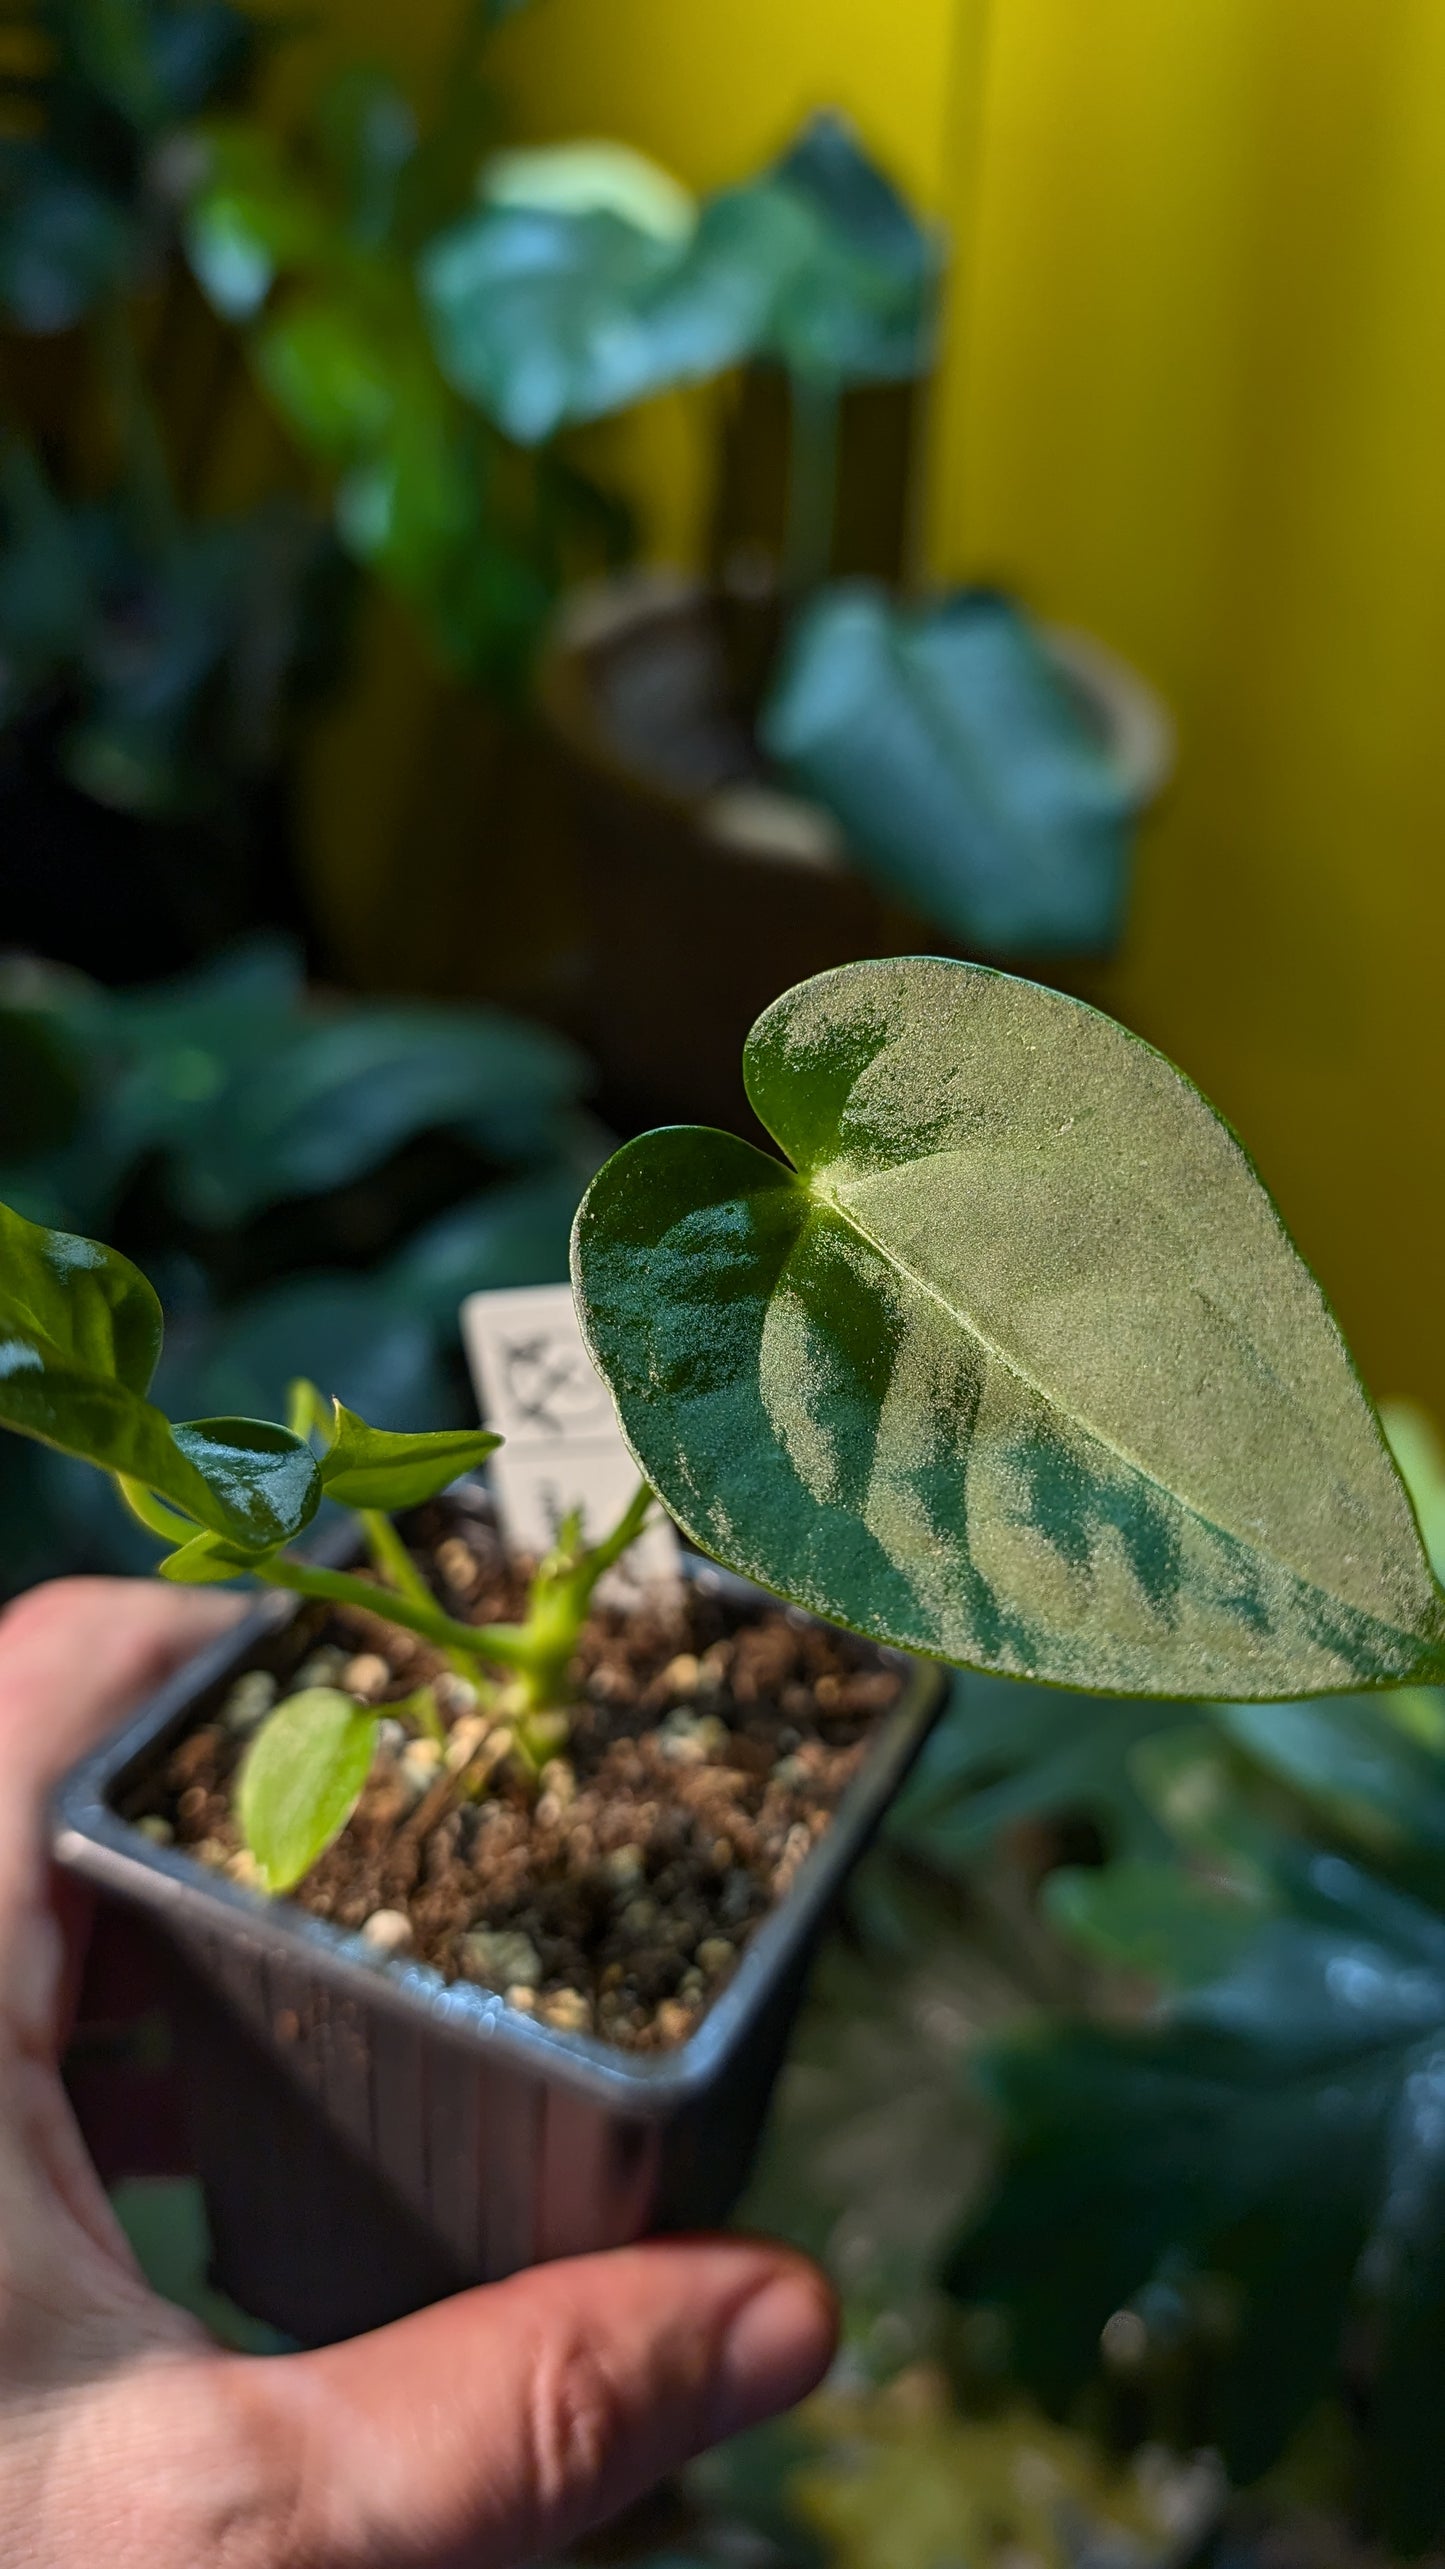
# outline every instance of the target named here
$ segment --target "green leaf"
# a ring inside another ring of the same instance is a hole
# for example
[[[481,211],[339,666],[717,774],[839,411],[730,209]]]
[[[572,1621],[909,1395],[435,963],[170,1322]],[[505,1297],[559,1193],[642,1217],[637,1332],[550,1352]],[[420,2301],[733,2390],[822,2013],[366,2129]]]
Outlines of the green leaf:
[[[282,1893],[299,1881],[344,1828],[362,1792],[375,1752],[379,1717],[340,1691],[315,1687],[283,1700],[262,1726],[240,1767],[235,1806],[241,1830],[271,1892]]]
[[[1445,2509],[1433,2415],[1421,2433],[1419,2389],[1409,2367],[1439,2348],[1440,2215],[1445,2196],[1445,1923],[1337,1859],[1315,1856],[1288,1887],[1299,1914],[1269,1920],[1228,1972],[1172,2001],[1155,2028],[1134,2034],[1079,2027],[1013,2041],[990,2055],[986,2077],[1007,2128],[1002,2168],[993,2195],[952,2253],[947,2278],[955,2294],[1008,2312],[1017,2369],[1052,2405],[1068,2404],[1098,2366],[1100,2331],[1115,2311],[1132,2303],[1148,2328],[1140,2376],[1195,2331],[1205,2360],[1191,2434],[1220,2446],[1232,2477],[1248,2481],[1269,2466],[1319,2398],[1367,2353],[1380,2407],[1363,2387],[1367,2419],[1385,2428],[1391,2473],[1381,2491],[1387,2526],[1414,2549],[1439,2532]],[[1233,2320],[1221,2335],[1218,2314],[1218,2277],[1228,2285]]]
[[[563,1040],[490,1009],[394,1006],[314,1015],[293,1025],[280,1040],[243,1037],[231,1059],[218,1060],[219,1080],[172,1126],[176,1189],[188,1213],[208,1225],[239,1223],[267,1204],[338,1187],[378,1163],[416,1133],[439,1125],[470,1132],[499,1159],[524,1161],[558,1139],[559,1110],[570,1103],[583,1077],[579,1058]]]
[[[176,1425],[172,1431],[175,1444],[201,1474],[212,1502],[208,1517],[218,1530],[254,1548],[273,1548],[302,1530],[314,1515],[320,1498],[320,1478],[308,1446],[284,1427],[265,1420],[225,1417],[204,1419]]]
[[[1437,1858],[1445,1854],[1445,1761],[1437,1741],[1433,1745],[1406,1726],[1417,1699],[1412,1692],[1384,1699],[1348,1696],[1325,1702],[1215,1707],[1216,1723],[1263,1772],[1292,1787],[1323,1820],[1383,1856],[1394,1850],[1420,1849]]]
[[[813,117],[768,177],[737,196],[780,196],[803,208],[810,220],[807,244],[775,295],[764,353],[798,373],[836,384],[905,380],[924,373],[931,359],[941,247],[938,237],[922,226],[887,177],[865,154],[849,121],[831,112]]]
[[[701,380],[750,358],[770,357],[835,385],[916,375],[927,361],[937,249],[836,119],[818,119],[791,154],[757,181],[712,197],[693,226],[674,183],[655,171],[646,185],[592,145],[561,154],[500,156],[490,200],[429,245],[418,277],[439,361],[450,382],[517,441],[535,444],[570,423],[594,419],[675,384]]]
[[[1029,625],[1007,598],[968,590],[924,608],[897,605],[879,588],[863,582],[838,584],[812,600],[791,632],[760,725],[770,754],[836,817],[862,870],[890,897],[901,900],[963,944],[995,954],[1107,951],[1123,928],[1134,797],[1084,710]]]
[[[147,1393],[159,1357],[163,1328],[160,1304],[149,1282],[130,1261],[99,1243],[30,1223],[0,1204],[0,1361],[8,1381],[27,1372],[19,1349],[42,1349],[47,1366],[112,1383],[138,1396]]]
[[[339,1402],[335,1404],[336,1436],[319,1464],[325,1495],[351,1507],[396,1512],[421,1504],[473,1469],[503,1441],[496,1434],[479,1428],[457,1428],[421,1434],[405,1434],[376,1429]]]
[[[308,1448],[282,1428],[246,1419],[206,1419],[174,1428],[145,1397],[161,1347],[161,1310],[150,1284],[128,1260],[96,1243],[38,1226],[0,1205],[0,1422],[108,1470],[125,1474],[164,1496],[213,1531],[255,1549],[272,1547],[301,1529],[315,1512],[321,1484]]]
[[[335,247],[335,230],[310,186],[296,175],[281,139],[251,123],[225,119],[209,126],[199,138],[204,147],[204,174],[188,206],[185,237],[187,253],[198,282],[218,312],[231,321],[250,319],[263,305],[276,279],[326,259]]]
[[[967,964],[907,957],[825,973],[774,1004],[755,1025],[744,1053],[748,1096],[792,1166],[723,1133],[680,1127],[628,1143],[591,1183],[574,1232],[574,1278],[585,1331],[641,1470],[689,1535],[720,1560],[824,1615],[910,1649],[1094,1692],[1269,1699],[1440,1675],[1445,1617],[1404,1492],[1328,1307],[1237,1142],[1193,1087],[1151,1048],[1079,1001]]]
[[[1177,1862],[1131,1859],[1101,1866],[1059,1868],[1047,1877],[1042,1890],[1043,1905],[1053,1924],[1105,1963],[1141,1973],[1170,1989],[1216,1980],[1241,1961],[1259,1927],[1263,1895],[1256,1886],[1238,1887],[1195,1876]]]

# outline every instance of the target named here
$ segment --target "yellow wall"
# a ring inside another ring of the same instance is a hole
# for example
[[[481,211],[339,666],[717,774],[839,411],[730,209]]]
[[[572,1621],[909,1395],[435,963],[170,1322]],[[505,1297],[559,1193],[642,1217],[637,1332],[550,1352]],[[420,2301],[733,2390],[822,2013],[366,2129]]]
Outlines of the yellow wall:
[[[1177,707],[1183,744],[1178,787],[1147,845],[1133,931],[1110,1004],[1181,1059],[1240,1126],[1334,1297],[1376,1389],[1417,1388],[1445,1414],[1439,993],[1445,917],[1445,17],[1437,0],[1032,0],[995,0],[985,92],[979,214],[943,412],[935,520],[940,566],[997,569],[1046,609],[1093,626],[1154,678]]]
[[[948,356],[935,407],[926,523],[934,570],[1001,574],[1045,612],[1093,627],[1157,681],[1178,713],[1183,748],[1177,788],[1146,840],[1134,927],[1107,1001],[1181,1059],[1239,1124],[1334,1296],[1376,1390],[1416,1389],[1445,1415],[1445,1336],[1438,1318],[1445,1253],[1435,1008],[1445,903],[1445,11],[1433,0],[772,0],[540,0],[498,43],[498,70],[520,134],[620,133],[705,184],[752,166],[816,103],[851,108],[871,145],[954,231],[958,251]],[[696,524],[700,486],[688,413],[668,404],[626,434],[636,481],[655,503],[654,540],[674,551]],[[333,0],[345,40],[424,64],[452,9],[428,0],[398,20],[390,0]]]

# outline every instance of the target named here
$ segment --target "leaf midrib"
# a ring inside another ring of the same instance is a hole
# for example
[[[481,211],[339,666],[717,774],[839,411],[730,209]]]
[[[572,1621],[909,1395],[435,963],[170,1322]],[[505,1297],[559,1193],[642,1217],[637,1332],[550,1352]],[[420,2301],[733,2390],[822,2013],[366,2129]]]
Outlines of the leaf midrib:
[[[871,1228],[828,1183],[821,1172],[798,1171],[798,1181],[818,1210],[832,1213],[894,1270],[1047,1407],[1058,1412],[1063,1405],[1027,1367],[995,1341],[972,1316],[958,1309],[941,1290]],[[1418,1647],[1423,1638],[1415,1629],[1355,1604],[1252,1536],[1223,1525],[1185,1493],[1177,1490],[1094,1422],[1070,1409],[1061,1413],[1106,1453],[1222,1540],[1241,1545],[1274,1563],[1304,1588],[1350,1614],[1375,1622]]]

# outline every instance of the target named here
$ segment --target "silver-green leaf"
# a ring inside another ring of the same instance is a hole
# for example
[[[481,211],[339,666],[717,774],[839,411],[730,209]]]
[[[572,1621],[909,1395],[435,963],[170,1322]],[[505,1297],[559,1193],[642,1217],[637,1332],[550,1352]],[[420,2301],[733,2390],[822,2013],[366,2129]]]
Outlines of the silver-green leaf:
[[[964,1663],[1088,1690],[1257,1701],[1445,1675],[1445,1614],[1402,1486],[1331,1312],[1237,1140],[1194,1088],[1156,1051],[1083,1003],[978,966],[917,957],[842,968],[803,985],[765,1011],[745,1047],[747,1092],[791,1165],[726,1134],[680,1127],[627,1144],[593,1180],[574,1230],[574,1276],[584,1327],[641,1468],[677,1520],[707,1551],[784,1595],[879,1638]]]

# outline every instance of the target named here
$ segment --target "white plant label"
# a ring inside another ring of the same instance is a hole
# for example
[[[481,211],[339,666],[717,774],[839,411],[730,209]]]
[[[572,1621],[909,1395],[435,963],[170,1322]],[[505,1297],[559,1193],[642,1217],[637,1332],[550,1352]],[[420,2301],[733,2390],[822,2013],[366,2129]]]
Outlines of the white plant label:
[[[617,1521],[637,1485],[637,1468],[621,1437],[609,1392],[591,1362],[578,1326],[570,1286],[560,1284],[476,1292],[463,1301],[460,1317],[463,1340],[482,1420],[506,1440],[486,1465],[503,1535],[510,1549],[536,1557],[549,1549],[568,1510],[582,1508],[585,1535],[595,1542]],[[622,1564],[629,1583],[676,1580],[679,1556],[676,1532],[659,1505],[652,1523]]]

